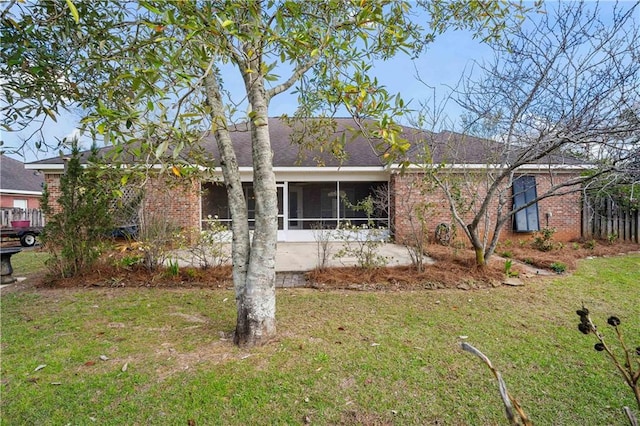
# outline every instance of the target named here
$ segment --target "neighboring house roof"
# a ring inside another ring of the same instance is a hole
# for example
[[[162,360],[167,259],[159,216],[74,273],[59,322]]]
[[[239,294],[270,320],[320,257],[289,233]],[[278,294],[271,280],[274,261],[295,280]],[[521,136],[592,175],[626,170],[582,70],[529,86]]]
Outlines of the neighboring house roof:
[[[331,118],[331,125],[322,129],[312,126],[317,119],[296,120],[292,126],[290,121],[280,118],[269,118],[269,127],[274,167],[385,167],[386,163],[382,156],[381,139],[363,137],[353,118]],[[462,164],[501,164],[500,154],[505,151],[502,143],[496,141],[469,136],[447,131],[435,133],[402,126],[402,137],[408,140],[412,146],[406,154],[406,159],[419,163],[423,161],[425,151],[429,153],[429,157],[433,163]],[[247,123],[233,125],[231,132],[239,167],[252,168],[251,141],[251,133]],[[580,160],[570,156],[549,155],[535,163],[568,166],[584,164]],[[205,152],[214,159],[220,159],[214,135],[207,131],[202,140],[201,145]],[[30,169],[47,168],[65,163],[63,157],[56,157],[28,164]],[[343,138],[347,141],[344,146],[344,157],[338,158],[332,154],[331,142]],[[316,140],[324,140],[322,148],[310,148]],[[90,151],[86,151],[80,154],[83,162],[89,157]],[[100,149],[101,156],[114,148],[110,147]],[[364,123],[371,125],[373,121]]]
[[[25,169],[24,163],[4,155],[0,155],[0,191],[7,193],[12,193],[32,195],[37,195],[42,193],[42,188],[44,181],[43,176],[31,170]]]

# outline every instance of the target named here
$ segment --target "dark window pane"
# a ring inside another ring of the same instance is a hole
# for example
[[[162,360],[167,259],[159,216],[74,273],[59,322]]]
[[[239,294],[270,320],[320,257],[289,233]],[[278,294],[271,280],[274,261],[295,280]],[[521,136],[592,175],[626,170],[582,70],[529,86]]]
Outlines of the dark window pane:
[[[513,182],[513,206],[514,210],[526,205],[532,201],[536,200],[537,196],[535,176],[518,176]],[[537,202],[516,212],[514,216],[514,230],[518,232],[530,232],[539,230],[539,222],[538,207]]]

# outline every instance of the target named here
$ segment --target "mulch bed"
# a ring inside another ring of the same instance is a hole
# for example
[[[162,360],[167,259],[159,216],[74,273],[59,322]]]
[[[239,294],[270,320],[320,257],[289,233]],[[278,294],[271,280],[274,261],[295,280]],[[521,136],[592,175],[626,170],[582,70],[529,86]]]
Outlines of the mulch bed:
[[[608,256],[640,251],[640,245],[622,242],[615,243],[599,242],[594,245],[578,242],[560,245],[548,252],[539,251],[526,244],[501,244],[489,264],[484,268],[476,267],[474,253],[471,249],[434,245],[427,246],[428,255],[436,261],[434,265],[425,265],[422,273],[410,266],[365,269],[356,267],[338,267],[306,272],[305,277],[310,287],[321,289],[387,290],[405,290],[455,288],[469,289],[499,286],[505,278],[505,256],[514,260],[512,271],[517,272],[523,280],[536,278],[526,272],[529,266],[550,270],[552,263],[562,262],[568,272],[575,270],[578,260],[590,257]],[[109,288],[130,287],[193,288],[227,289],[233,287],[231,266],[216,267],[204,270],[196,268],[180,268],[178,275],[172,275],[168,269],[150,271],[140,265],[129,267],[117,266],[112,253],[110,257],[86,273],[72,278],[56,279],[44,277],[39,285],[60,288],[85,287],[105,287]]]

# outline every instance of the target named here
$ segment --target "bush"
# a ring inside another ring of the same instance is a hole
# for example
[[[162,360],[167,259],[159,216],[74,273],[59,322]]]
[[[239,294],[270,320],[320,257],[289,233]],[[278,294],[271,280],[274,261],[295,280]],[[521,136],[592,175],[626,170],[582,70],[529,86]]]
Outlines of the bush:
[[[553,240],[553,236],[557,230],[554,228],[543,228],[535,234],[532,244],[533,247],[541,251],[546,252],[553,250],[555,247]]]
[[[221,266],[230,262],[230,253],[228,246],[231,241],[231,233],[227,226],[219,221],[217,216],[213,217],[209,216],[205,229],[199,233],[193,243],[189,241],[188,237],[183,234],[180,235],[180,245],[185,248],[190,253],[192,262],[197,262],[201,268],[206,269]]]
[[[381,245],[386,242],[388,229],[375,226],[374,222],[372,218],[374,207],[373,197],[369,196],[355,205],[351,204],[346,197],[343,198],[344,204],[356,211],[364,211],[367,216],[367,223],[360,226],[355,225],[349,222],[343,223],[337,231],[338,239],[343,242],[343,247],[334,254],[334,258],[355,257],[359,267],[369,269],[386,266],[388,262],[388,258],[377,253]]]
[[[112,198],[112,180],[100,177],[98,167],[83,168],[80,162],[80,153],[76,143],[73,143],[71,156],[64,173],[60,179],[60,194],[55,207],[51,204],[49,189],[45,185],[42,200],[42,209],[47,218],[47,222],[41,237],[44,245],[51,255],[47,263],[51,273],[58,277],[70,277],[78,274],[92,266],[101,253],[106,241],[105,236],[113,227],[109,208]],[[89,159],[89,165],[96,161],[95,149]]]
[[[387,230],[383,228],[378,228],[374,227],[370,228],[366,225],[358,226],[348,223],[346,223],[336,231],[339,239],[343,244],[342,248],[334,254],[334,258],[355,257],[357,262],[357,266],[362,268],[369,269],[383,267],[387,265],[389,259],[382,255],[378,254],[379,247],[385,243]],[[368,233],[366,238],[362,236],[363,232]]]
[[[139,248],[143,254],[143,265],[150,271],[154,271],[164,264],[176,240],[179,233],[177,227],[163,216],[154,214],[148,215],[143,214],[143,218],[140,230],[138,234]]]
[[[564,263],[560,262],[553,262],[550,266],[551,269],[555,272],[559,274],[561,274],[566,271],[567,267]]]

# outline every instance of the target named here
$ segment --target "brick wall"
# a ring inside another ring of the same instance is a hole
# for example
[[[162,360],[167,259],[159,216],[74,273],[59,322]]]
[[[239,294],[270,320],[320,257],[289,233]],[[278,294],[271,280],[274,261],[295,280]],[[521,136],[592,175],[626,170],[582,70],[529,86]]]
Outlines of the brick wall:
[[[149,179],[145,186],[145,197],[143,203],[143,213],[145,218],[161,218],[184,230],[189,230],[200,231],[201,208],[200,195],[200,181],[196,179],[186,179],[173,176],[161,176]]]
[[[201,207],[200,196],[200,182],[196,179],[186,179],[173,176],[158,176],[149,178],[144,188],[145,194],[143,202],[143,214],[145,218],[158,218],[184,230],[200,231],[200,211]],[[50,195],[50,202],[56,212],[59,208],[56,201],[60,194],[60,174],[45,174],[45,179]]]
[[[44,178],[45,183],[49,194],[49,206],[53,209],[54,213],[58,213],[61,210],[57,200],[61,195],[61,189],[60,182],[61,174],[57,174],[45,173]]]
[[[415,206],[426,203],[425,215],[429,242],[433,241],[436,226],[441,223],[452,224],[452,217],[448,202],[442,190],[434,185],[424,184],[421,173],[392,174],[390,181],[393,196],[391,203],[392,224],[397,242],[404,242],[414,230],[411,225],[411,221],[416,219]],[[551,197],[538,202],[539,220],[540,227],[554,227],[557,231],[553,238],[560,241],[570,241],[581,237],[581,193],[576,193]],[[473,204],[466,203],[471,210],[463,216],[468,223],[486,193],[486,179],[481,175],[457,174],[453,179],[457,180],[460,197],[465,200],[474,200]],[[542,173],[527,173],[536,177],[538,195],[544,193],[553,184],[567,180],[576,176],[569,174],[556,174],[552,176]],[[501,230],[501,240],[512,239],[531,239],[532,233],[513,232],[510,219]],[[498,206],[498,200],[496,196],[489,208],[490,215],[489,230],[493,227]],[[506,188],[504,193],[508,201],[504,209],[510,209],[512,205],[511,199],[512,193],[510,188]],[[458,240],[468,243],[468,241],[462,230],[457,231]]]

